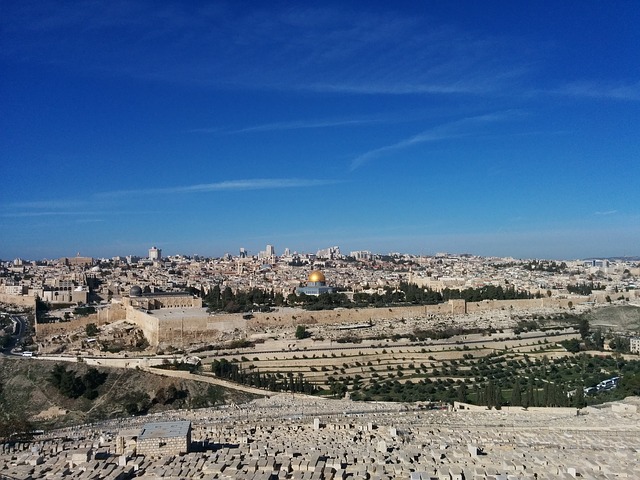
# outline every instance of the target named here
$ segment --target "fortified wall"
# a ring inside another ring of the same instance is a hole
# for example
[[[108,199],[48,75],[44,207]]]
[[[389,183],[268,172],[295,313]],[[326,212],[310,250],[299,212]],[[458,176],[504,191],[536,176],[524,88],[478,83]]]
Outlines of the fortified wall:
[[[569,308],[569,301],[576,305],[590,301],[588,296],[569,299],[548,299],[496,300],[468,303],[463,300],[451,300],[446,303],[434,305],[403,307],[350,309],[337,310],[314,311],[283,309],[277,312],[267,313],[255,313],[248,323],[249,327],[261,327],[277,325],[320,324],[327,324],[347,322],[352,323],[365,323],[369,321],[448,315],[461,315],[496,310],[511,310],[515,311],[542,308]]]
[[[242,314],[210,314],[200,307],[201,299],[172,296],[154,298],[150,295],[143,299],[124,300],[123,304],[114,304],[98,313],[67,322],[37,325],[36,331],[37,335],[52,335],[85,328],[88,323],[94,323],[99,326],[113,321],[126,319],[140,328],[151,346],[163,348],[170,346],[181,347],[218,341],[234,331],[257,331],[270,326],[287,326],[346,323],[363,323],[406,318],[461,315],[496,310],[507,310],[518,311],[540,308],[569,308],[569,301],[576,305],[590,301],[589,297],[576,297],[568,299],[545,298],[541,299],[469,302],[462,300],[452,300],[443,304],[420,306],[348,309],[316,311],[288,308],[282,308],[274,312],[252,314],[250,319],[245,319]],[[149,310],[141,307],[156,307]]]
[[[180,309],[167,309],[151,311],[146,311],[127,306],[126,318],[140,328],[151,345],[156,347],[179,346],[186,346],[192,344],[202,344],[219,339],[223,334],[237,330],[244,330],[247,326],[247,321],[239,314],[209,315],[204,308]]]
[[[64,334],[68,332],[81,329],[85,329],[87,325],[92,323],[97,326],[101,326],[112,322],[126,319],[126,310],[122,304],[111,304],[109,307],[99,310],[95,313],[73,319],[69,321],[64,321],[52,323],[40,323],[36,322],[35,328],[36,336],[40,335],[43,336],[60,334]]]
[[[36,297],[28,295],[16,295],[6,294],[2,293],[4,294],[0,294],[0,303],[9,304],[29,308],[33,308],[35,311],[36,301]]]
[[[516,311],[537,308],[568,308],[569,301],[576,305],[588,301],[588,296],[570,299],[546,299],[491,301],[467,303],[463,300],[452,300],[447,303],[435,305],[404,307],[325,310],[323,311],[308,311],[299,309],[285,308],[270,313],[253,313],[250,319],[244,319],[241,314],[208,314],[204,308],[164,309],[149,311],[127,307],[127,319],[141,328],[151,346],[186,346],[190,344],[201,344],[221,339],[224,334],[236,331],[256,331],[268,326],[288,326],[345,323],[363,323],[397,319],[435,316],[456,315],[494,310],[511,310]]]

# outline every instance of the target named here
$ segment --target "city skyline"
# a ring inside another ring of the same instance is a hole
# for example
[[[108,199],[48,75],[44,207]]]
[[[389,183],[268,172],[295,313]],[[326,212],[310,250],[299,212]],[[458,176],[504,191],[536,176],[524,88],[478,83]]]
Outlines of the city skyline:
[[[634,2],[617,2],[614,6],[591,2],[538,2],[527,6],[506,2],[442,4],[327,2],[291,6],[286,3],[221,2],[184,5],[178,2],[101,2],[65,4],[46,2],[15,2],[3,8],[0,91],[4,110],[0,122],[0,258],[57,258],[77,253],[100,258],[131,254],[143,256],[153,244],[168,254],[219,256],[245,247],[254,255],[267,244],[307,253],[338,244],[343,251],[401,252],[429,255],[442,251],[501,257],[567,259],[640,255],[640,137],[640,79],[638,64],[640,7]]]

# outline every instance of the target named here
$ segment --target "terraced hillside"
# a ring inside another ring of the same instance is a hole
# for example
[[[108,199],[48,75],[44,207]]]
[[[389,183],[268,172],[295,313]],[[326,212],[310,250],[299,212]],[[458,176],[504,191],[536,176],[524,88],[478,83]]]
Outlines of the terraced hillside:
[[[610,329],[615,332],[640,333],[640,307],[631,305],[613,305],[592,310],[586,316],[592,326],[597,327],[602,327],[606,329]]]
[[[212,362],[228,361],[234,379],[265,388],[271,388],[275,376],[279,388],[296,390],[303,380],[328,394],[341,396],[347,393],[356,399],[413,401],[444,400],[449,401],[459,398],[458,391],[485,387],[490,383],[502,391],[503,400],[508,403],[515,379],[520,376],[526,385],[529,378],[535,381],[531,389],[542,392],[549,380],[544,380],[545,375],[532,375],[532,371],[542,364],[552,370],[576,356],[568,352],[559,342],[579,338],[578,332],[570,327],[544,331],[535,331],[516,334],[511,330],[502,333],[461,335],[442,340],[424,341],[400,340],[353,340],[358,343],[339,343],[307,339],[296,342],[267,342],[246,348],[201,353],[204,373]],[[570,375],[565,378],[557,378],[558,389],[573,390],[580,385],[593,379]],[[402,395],[402,390],[410,390],[413,384],[436,384],[438,389],[425,389],[424,395]],[[392,385],[400,395],[378,395],[380,385]]]

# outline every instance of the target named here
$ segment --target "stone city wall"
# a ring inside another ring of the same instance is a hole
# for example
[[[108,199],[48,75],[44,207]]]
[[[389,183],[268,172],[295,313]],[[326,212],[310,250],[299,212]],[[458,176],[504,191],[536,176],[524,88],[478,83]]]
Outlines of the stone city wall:
[[[184,316],[177,318],[158,318],[138,310],[129,310],[136,317],[128,317],[144,331],[146,337],[152,346],[185,346],[191,344],[199,344],[216,340],[223,333],[235,330],[256,330],[270,326],[288,326],[343,323],[363,323],[394,319],[471,313],[503,309],[519,310],[548,307],[567,308],[570,301],[575,305],[588,301],[588,296],[570,299],[547,299],[488,301],[467,303],[463,300],[452,300],[447,303],[435,305],[404,307],[347,309],[312,311],[284,308],[274,312],[262,313],[253,313],[251,318],[247,320],[243,319],[241,314],[208,314],[202,309],[194,310],[192,315],[187,309]]]
[[[286,325],[295,326],[301,324],[365,323],[371,321],[417,317],[433,315],[448,315],[454,312],[451,304],[446,303],[435,305],[403,307],[343,309],[314,311],[283,309],[277,312],[261,313],[254,313],[252,318],[247,323],[249,328],[255,328],[274,325]]]
[[[191,344],[200,344],[217,340],[222,334],[238,330],[256,330],[270,326],[288,326],[343,323],[364,323],[395,319],[464,314],[496,310],[520,310],[551,307],[567,309],[570,301],[575,305],[589,301],[589,297],[575,297],[566,299],[550,298],[526,300],[513,300],[473,302],[467,303],[463,300],[452,300],[443,304],[420,306],[348,309],[318,311],[284,308],[274,312],[262,313],[253,313],[251,319],[244,319],[242,314],[207,314],[204,309],[185,309],[183,315],[171,318],[157,317],[138,308],[116,304],[95,314],[68,322],[37,325],[37,334],[42,335],[56,334],[84,328],[89,323],[100,325],[113,321],[126,319],[139,327],[151,346],[185,346]]]
[[[210,315],[203,309],[185,309],[183,315],[170,318],[166,318],[154,316],[152,311],[148,313],[142,310],[127,306],[127,320],[135,324],[142,330],[145,337],[152,347],[165,347],[170,345],[176,347],[186,346],[192,344],[200,344],[216,340],[223,333],[246,328],[246,322],[240,314]]]
[[[487,300],[479,302],[470,302],[466,303],[466,309],[467,313],[474,313],[495,310],[509,310],[507,309],[518,310],[544,308],[569,308],[569,304],[576,305],[588,302],[590,299],[586,296],[580,296],[582,297],[561,298],[522,299],[514,300]]]
[[[263,313],[254,313],[252,319],[248,323],[249,327],[261,327],[275,325],[322,324],[341,323],[365,323],[369,321],[422,317],[433,315],[445,315],[473,313],[495,310],[506,310],[511,309],[515,311],[536,308],[568,308],[569,301],[576,305],[589,301],[589,297],[577,297],[568,299],[553,299],[497,300],[467,303],[463,300],[452,300],[442,304],[422,306],[379,308],[342,309],[319,311],[314,311],[283,309],[277,312]],[[225,317],[223,315],[214,317]]]
[[[157,318],[150,315],[144,311],[127,305],[126,310],[126,319],[133,323],[141,329],[145,337],[151,346],[158,346],[159,323]]]
[[[190,295],[168,295],[123,297],[123,303],[127,306],[144,309],[153,310],[164,308],[202,308],[202,299],[189,294]]]
[[[244,329],[246,326],[246,322],[240,314],[219,315],[208,315],[204,309],[193,310],[193,315],[189,315],[188,309],[183,317],[174,319],[168,318],[161,318],[157,321],[159,326],[158,333],[158,345],[162,346],[167,345],[180,346],[205,343],[219,338],[222,333],[234,331],[236,329]]]
[[[34,296],[22,295],[0,294],[0,303],[13,305],[35,309],[36,299]]]
[[[95,313],[73,319],[69,321],[62,321],[54,323],[36,323],[35,329],[36,335],[47,336],[47,335],[64,334],[76,330],[81,330],[85,329],[87,325],[92,323],[97,326],[101,326],[116,321],[126,319],[126,311],[121,305],[115,304],[107,308],[99,310]]]

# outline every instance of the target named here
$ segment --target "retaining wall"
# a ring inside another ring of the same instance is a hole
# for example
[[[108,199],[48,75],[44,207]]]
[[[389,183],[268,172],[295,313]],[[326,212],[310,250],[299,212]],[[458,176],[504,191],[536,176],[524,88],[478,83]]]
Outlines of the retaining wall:
[[[0,303],[2,303],[31,308],[35,310],[36,300],[35,296],[21,295],[0,294]]]
[[[444,304],[421,306],[350,309],[342,309],[318,311],[308,311],[300,309],[284,308],[274,312],[253,314],[251,319],[244,319],[242,314],[207,314],[204,309],[194,308],[183,308],[182,314],[165,318],[135,307],[114,304],[96,314],[62,323],[46,324],[37,324],[37,334],[42,335],[56,334],[83,328],[89,323],[100,325],[113,321],[125,319],[137,325],[143,332],[150,345],[165,347],[169,345],[178,347],[215,341],[220,335],[238,330],[257,330],[270,326],[288,326],[345,323],[363,323],[397,319],[475,313],[496,310],[511,310],[516,311],[537,308],[568,308],[569,301],[576,305],[589,301],[589,297],[577,297],[566,299],[546,299],[489,301],[467,303],[463,300],[452,300]]]
[[[100,326],[116,321],[126,319],[126,311],[122,305],[118,304],[113,304],[107,308],[100,310],[96,313],[66,321],[54,323],[36,323],[35,329],[36,337],[39,335],[43,336],[61,334],[76,330],[83,329],[90,323]]]

